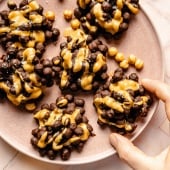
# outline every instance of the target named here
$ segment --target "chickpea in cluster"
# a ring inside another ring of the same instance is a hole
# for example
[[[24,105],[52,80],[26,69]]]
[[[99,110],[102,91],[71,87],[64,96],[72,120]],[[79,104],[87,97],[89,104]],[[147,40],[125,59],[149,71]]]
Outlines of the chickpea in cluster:
[[[46,19],[53,21],[55,20],[55,13],[52,11],[47,11],[45,14]]]
[[[71,25],[72,29],[76,30],[77,29],[80,27],[80,21],[78,19],[74,19],[71,21]]]

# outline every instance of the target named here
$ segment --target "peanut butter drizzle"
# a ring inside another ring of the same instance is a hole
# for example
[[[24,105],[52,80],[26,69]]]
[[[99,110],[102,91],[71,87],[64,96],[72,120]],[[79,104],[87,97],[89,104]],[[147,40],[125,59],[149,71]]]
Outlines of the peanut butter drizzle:
[[[139,83],[132,80],[126,79],[119,81],[116,83],[111,83],[109,87],[109,90],[112,92],[117,92],[121,95],[127,100],[123,102],[120,102],[109,96],[102,97],[98,97],[94,99],[94,103],[97,111],[99,120],[100,120],[104,123],[111,125],[113,125],[119,128],[130,128],[129,122],[128,124],[125,119],[123,124],[117,124],[113,122],[111,122],[103,118],[102,117],[103,110],[102,110],[100,106],[102,105],[106,105],[108,107],[121,113],[122,113],[126,110],[124,109],[129,109],[133,107],[134,103],[134,102],[131,97],[127,90],[131,90],[135,91],[139,90]],[[139,102],[135,102],[135,104],[141,105],[145,103],[147,103],[148,99],[147,96],[141,96],[142,101],[141,99]]]
[[[96,4],[93,8],[93,13],[96,18],[96,20],[99,24],[102,27],[108,32],[113,33],[111,34],[116,34],[114,33],[118,32],[120,24],[122,23],[123,19],[124,18],[120,17],[117,19],[118,18],[114,16],[116,16],[119,14],[116,14],[121,12],[118,8],[116,11],[112,20],[111,18],[111,21],[105,21],[104,17],[103,19],[103,14],[104,12],[103,11],[100,3]]]
[[[42,94],[43,90],[42,84],[39,81],[35,73],[34,72],[34,66],[33,61],[35,57],[36,53],[35,49],[34,48],[37,43],[42,43],[42,45],[45,41],[45,35],[43,31],[39,30],[34,30],[24,31],[19,28],[23,26],[31,23],[34,24],[41,24],[43,21],[43,16],[37,13],[33,13],[31,14],[30,12],[38,10],[40,7],[38,3],[34,0],[33,0],[28,3],[28,5],[25,5],[24,9],[19,9],[10,11],[8,15],[8,18],[11,24],[7,27],[8,26],[2,27],[0,29],[0,34],[6,33],[20,37],[29,37],[29,41],[24,45],[19,42],[16,42],[12,44],[13,47],[19,49],[25,49],[23,52],[23,57],[21,63],[22,63],[22,67],[27,74],[28,72],[28,76],[30,80],[30,83],[25,82],[21,73],[17,70],[13,73],[12,78],[13,86],[15,90],[15,94],[11,93],[9,85],[8,86],[6,82],[0,82],[0,89],[2,89],[6,92],[7,96],[7,97],[13,104],[17,105],[17,106],[30,100],[39,98]],[[35,103],[26,103],[26,106],[25,106],[27,110],[31,110],[35,107]],[[27,98],[22,92],[23,88],[29,95]],[[25,17],[29,12],[29,18]]]
[[[20,26],[29,24],[30,22],[34,24],[41,24],[43,21],[43,16],[39,14],[33,14],[29,15],[29,19],[25,17],[27,13],[29,13],[38,9],[39,9],[39,5],[36,1],[32,0],[34,1],[29,2],[29,4],[24,7],[26,8],[21,10],[17,10],[11,11],[8,16],[8,17],[11,23],[9,27],[1,27],[0,29],[0,33],[9,33],[12,35],[22,36],[29,37],[32,39],[28,41],[26,45],[26,47],[35,47],[35,44],[39,42],[44,43],[45,41],[45,37],[44,32],[39,30],[37,31],[25,31],[18,29]],[[22,45],[20,43],[20,49]]]
[[[79,6],[83,9],[85,9],[87,5],[92,1],[90,0],[78,0],[77,2]]]
[[[87,43],[86,45],[86,40],[87,36],[82,30],[78,29],[74,30],[70,28],[69,28],[65,30],[64,35],[64,36],[69,37],[67,36],[71,37],[71,41],[68,44],[67,48],[62,49],[61,54],[62,59],[63,57],[63,66],[64,70],[61,77],[61,81],[60,83],[61,87],[65,87],[68,81],[68,77],[69,78],[66,70],[70,69],[71,70],[75,73],[80,72],[83,68],[84,70],[84,71],[81,77],[81,82],[80,82],[82,89],[87,90],[87,91],[92,89],[92,85],[95,74],[97,72],[106,64],[106,57],[101,53],[100,52],[97,56],[96,62],[95,62],[92,70],[93,70],[92,74],[89,69],[90,69],[90,66],[87,60],[90,52],[89,51]],[[74,59],[71,51],[71,50],[76,42],[77,44],[81,43],[81,47],[79,48],[77,53]],[[73,65],[73,60],[74,60],[74,64]]]
[[[96,3],[92,9],[92,12],[96,19],[96,21],[100,26],[106,30],[106,32],[108,32],[112,34],[114,34],[118,32],[119,30],[120,25],[123,21],[122,13],[121,11],[125,4],[133,14],[137,14],[139,10],[138,8],[134,6],[129,2],[126,0],[117,0],[116,2],[117,8],[114,12],[113,18],[111,20],[107,21],[105,19],[103,16],[104,16],[104,10],[103,12],[101,4],[100,2]],[[89,24],[87,24],[89,22],[86,22],[86,25],[92,33],[93,31],[93,29],[92,31]],[[97,28],[92,28],[95,29]]]
[[[14,104],[18,106],[19,105],[22,103],[29,101],[33,99],[36,99],[42,95],[42,91],[43,91],[41,83],[38,80],[35,73],[34,72],[34,66],[32,62],[35,56],[35,49],[33,48],[26,48],[23,52],[23,59],[22,64],[25,71],[29,73],[29,77],[31,84],[24,81],[22,76],[20,72],[16,70],[14,74],[12,76],[12,80],[15,91],[16,94],[12,94],[10,91],[10,87],[5,83],[7,82],[0,82],[0,89],[2,89],[6,92],[7,96],[8,99]],[[24,96],[24,94],[22,94],[22,90],[25,89],[26,92],[30,94],[28,97]]]
[[[48,144],[52,143],[52,148],[55,150],[59,150],[63,148],[64,146],[68,146],[72,144],[74,142],[81,140],[81,141],[85,141],[89,138],[90,134],[86,124],[85,123],[81,123],[77,125],[77,127],[81,127],[83,131],[83,134],[80,136],[73,136],[66,141],[62,143],[61,142],[62,138],[63,140],[63,135],[66,133],[67,129],[67,127],[63,128],[64,129],[59,132],[56,132],[52,137],[51,139],[47,140],[47,131],[43,133],[43,134],[39,140],[37,145],[41,148],[45,148]],[[66,125],[67,121],[69,120],[70,123],[76,123],[75,118],[76,120],[77,115],[80,114],[80,109],[75,109],[72,114],[65,114],[61,112],[63,111],[57,108],[52,111],[50,111],[47,109],[43,109],[37,112],[34,116],[39,122],[39,124],[40,128],[44,126],[52,126],[57,120],[61,120],[62,125]],[[45,119],[46,112],[47,113],[51,114],[50,115],[48,119]]]

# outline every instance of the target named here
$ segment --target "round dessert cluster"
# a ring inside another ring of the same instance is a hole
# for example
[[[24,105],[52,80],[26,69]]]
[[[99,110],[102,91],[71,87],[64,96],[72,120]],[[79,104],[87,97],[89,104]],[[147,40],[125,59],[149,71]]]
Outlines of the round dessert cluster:
[[[58,97],[55,103],[51,103],[50,105],[46,104],[42,105],[40,110],[36,111],[34,117],[37,121],[38,127],[32,130],[32,134],[33,136],[31,140],[32,145],[38,150],[41,156],[48,156],[49,159],[55,159],[59,153],[62,159],[63,160],[69,160],[72,150],[76,150],[80,152],[82,150],[85,143],[92,134],[93,128],[88,122],[88,118],[84,115],[85,111],[84,106],[85,101],[83,99],[77,98],[69,94],[65,94],[67,95]]]
[[[128,29],[129,23],[132,16],[138,13],[139,9],[139,1],[137,0],[77,0],[77,3],[78,7],[74,9],[74,16],[81,21],[81,24],[85,31],[91,34],[95,34],[101,31],[101,30],[105,32],[109,33],[115,36],[119,34],[120,36],[120,34]]]
[[[143,116],[147,116],[148,110],[152,103],[152,99],[150,95],[146,93],[144,88],[143,86],[139,84],[138,79],[139,79],[136,73],[131,73],[129,76],[125,75],[124,71],[120,68],[119,68],[115,70],[114,74],[110,80],[105,84],[97,90],[96,94],[95,94],[93,102],[98,115],[98,124],[102,126],[103,125],[108,125],[114,128],[119,133],[123,133],[123,134],[131,132],[133,132],[136,127],[135,123],[139,117]]]
[[[53,77],[55,76],[55,72],[52,68],[52,62],[48,59],[42,59],[42,55],[44,54],[46,45],[52,42],[56,42],[58,39],[60,33],[58,29],[53,27],[53,23],[55,19],[55,15],[52,11],[48,11],[43,14],[43,7],[34,0],[30,1],[24,0],[18,5],[12,1],[8,1],[8,10],[4,10],[0,12],[0,44],[3,48],[6,53],[0,57],[0,89],[5,92],[7,97],[14,105],[19,106],[24,106],[28,110],[34,110],[36,107],[35,101],[42,96],[43,92],[43,87],[50,86],[53,84]]]
[[[103,42],[98,39],[93,39],[93,37],[84,33],[85,32],[76,27],[72,26],[72,27],[76,29],[69,28],[65,31],[65,35],[68,41],[61,43],[60,48],[61,46],[60,56],[57,57],[53,59],[54,66],[59,67],[60,67],[59,78],[59,85],[62,90],[68,90],[75,91],[79,89],[86,91],[90,91],[98,88],[100,84],[101,83],[106,81],[108,77],[107,72],[106,55],[108,50],[107,46],[102,43]]]

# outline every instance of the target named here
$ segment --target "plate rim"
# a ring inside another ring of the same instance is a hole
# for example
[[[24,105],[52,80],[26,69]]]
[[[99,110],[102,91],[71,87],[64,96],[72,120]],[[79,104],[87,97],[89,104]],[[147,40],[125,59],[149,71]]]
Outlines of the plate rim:
[[[57,160],[51,160],[45,157],[38,156],[32,153],[29,153],[25,151],[22,149],[16,148],[18,147],[12,144],[13,142],[7,139],[8,137],[3,136],[1,130],[0,132],[0,138],[5,142],[8,144],[17,151],[33,159],[43,162],[56,165],[80,165],[93,163],[99,161],[106,159],[111,156],[117,153],[116,150],[111,148],[104,152],[96,154],[95,157],[96,158],[90,159],[91,158],[95,156],[89,156],[83,158],[81,162],[76,161],[72,160],[62,161],[55,159]],[[165,77],[165,71],[164,73],[165,63],[165,56],[160,39],[160,37],[153,23],[141,3],[140,5],[140,11],[142,11],[144,15],[147,19],[150,24],[151,25],[157,40],[162,60],[162,75],[160,75],[160,79],[158,80],[164,81]],[[129,140],[133,142],[139,137],[146,128],[157,110],[159,103],[159,101],[161,100],[157,99],[154,104],[154,108],[152,112],[153,112],[147,122],[139,129],[137,134],[133,135]],[[103,155],[105,156],[102,156]]]

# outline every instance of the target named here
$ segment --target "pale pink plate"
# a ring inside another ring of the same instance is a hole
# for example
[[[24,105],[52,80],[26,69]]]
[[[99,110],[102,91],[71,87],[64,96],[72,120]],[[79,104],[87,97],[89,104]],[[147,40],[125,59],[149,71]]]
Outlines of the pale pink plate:
[[[92,102],[92,95],[78,95],[86,100],[86,114],[89,119],[89,123],[93,126],[96,137],[91,137],[84,147],[82,153],[72,152],[71,157],[68,161],[62,161],[59,157],[55,160],[50,160],[45,157],[40,157],[38,152],[34,150],[30,142],[31,134],[31,130],[36,127],[35,121],[34,121],[32,113],[23,112],[17,108],[7,101],[0,104],[0,135],[5,141],[18,150],[23,153],[33,158],[46,162],[56,164],[79,164],[88,163],[103,159],[112,155],[115,154],[115,150],[111,146],[109,142],[109,134],[112,132],[107,128],[103,130],[98,126],[97,121],[97,116],[93,107]],[[121,40],[117,41],[105,41],[108,45],[117,47],[119,51],[124,53],[126,57],[130,54],[134,54],[140,58],[144,61],[144,69],[140,72],[138,72],[140,78],[150,78],[154,79],[163,80],[163,58],[159,41],[156,33],[149,19],[142,9],[139,14],[133,19],[127,32],[123,36]],[[59,44],[63,39],[62,35],[64,29],[68,24],[63,18],[63,13],[64,9],[72,9],[76,4],[76,0],[63,0],[62,2],[58,0],[37,0],[43,7],[44,5],[45,10],[50,10],[55,11],[56,15],[56,19],[55,26],[60,28],[61,34],[60,39],[56,46],[52,45],[49,46],[44,56],[47,57],[52,57],[56,56],[59,52]],[[157,107],[158,101],[155,101],[150,110],[147,117],[141,122],[138,122],[138,126],[136,130],[129,138],[133,140],[140,135],[151,119]],[[60,92],[57,86],[51,88],[46,90],[46,95],[40,104],[47,102],[54,102]],[[118,67],[113,59],[109,59],[108,61],[109,71],[111,72]],[[0,10],[5,9],[6,7],[6,1],[2,1],[0,5]],[[128,72],[137,71],[133,68],[130,68]],[[1,49],[0,54],[4,54]],[[15,1],[19,3],[19,0]]]

